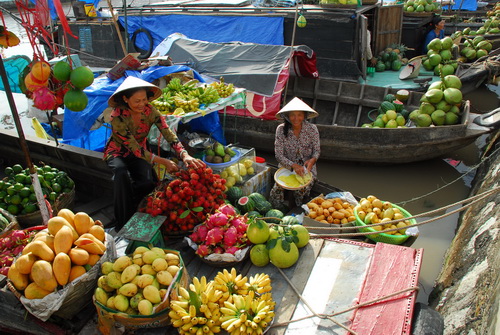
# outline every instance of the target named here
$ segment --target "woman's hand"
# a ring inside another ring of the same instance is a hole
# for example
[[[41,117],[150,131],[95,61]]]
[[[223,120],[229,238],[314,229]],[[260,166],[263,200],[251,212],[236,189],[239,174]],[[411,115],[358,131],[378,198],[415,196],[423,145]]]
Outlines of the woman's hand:
[[[305,165],[305,166],[307,170],[307,172],[310,172],[315,164],[317,160],[315,159],[317,158],[312,158],[308,160],[307,160],[304,165]]]
[[[183,161],[187,168],[202,168],[206,166],[204,162],[189,155],[190,154],[185,154],[183,157]]]
[[[165,166],[167,171],[170,173],[176,172],[179,171],[179,168],[177,164],[171,160],[161,157],[157,156],[155,158],[155,162],[159,164],[161,164]]]
[[[302,176],[304,175],[306,171],[305,171],[304,167],[298,164],[294,164],[291,166],[294,172],[300,176]]]

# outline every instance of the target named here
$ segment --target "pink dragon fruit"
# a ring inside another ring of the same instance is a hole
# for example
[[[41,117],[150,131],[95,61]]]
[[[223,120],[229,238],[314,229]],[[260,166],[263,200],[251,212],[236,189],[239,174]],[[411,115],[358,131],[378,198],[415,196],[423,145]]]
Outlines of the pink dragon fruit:
[[[2,267],[4,268],[0,268],[0,274],[6,276],[7,276],[9,271],[10,267]]]
[[[200,240],[200,234],[199,236],[198,231],[194,231],[193,233],[188,236],[193,242],[198,243],[202,242],[201,238]]]
[[[196,249],[196,254],[200,256],[200,257],[204,257],[210,254],[211,253],[210,246],[203,244],[201,245],[199,245],[197,251]]]
[[[225,249],[226,254],[227,253],[233,254],[233,255],[239,250],[241,249],[235,246],[231,246]]]
[[[206,224],[208,228],[218,227],[226,225],[228,222],[228,217],[224,214],[220,212],[216,212],[208,217],[206,221]]]
[[[226,231],[224,235],[224,244],[229,247],[233,246],[236,242],[238,238],[238,232],[236,228],[237,227],[231,226]]]
[[[209,228],[205,225],[201,225],[197,227],[196,232],[199,235],[200,241],[201,242],[205,241]]]
[[[215,245],[223,240],[224,232],[222,228],[218,227],[215,227],[208,231],[206,238],[206,244],[211,245]]]
[[[21,253],[25,247],[24,245],[18,245],[18,246],[13,249],[12,248],[12,253],[13,255],[17,255]]]
[[[237,215],[235,210],[234,207],[229,204],[226,204],[219,207],[217,211],[222,213],[226,215],[228,217],[233,217]]]
[[[224,253],[224,249],[220,246],[216,246],[213,250],[213,253],[216,254],[222,254]]]
[[[25,231],[21,230],[14,230],[10,236],[14,243],[20,244],[23,239],[27,238],[27,235]]]
[[[52,92],[46,87],[40,87],[40,88],[33,92],[33,96],[32,96],[34,104],[34,106],[41,110],[53,110],[56,106],[56,98]]]
[[[231,225],[236,228],[239,234],[244,234],[246,231],[248,226],[249,225],[245,223],[245,220],[243,216],[238,216],[234,218],[230,221],[230,223]]]

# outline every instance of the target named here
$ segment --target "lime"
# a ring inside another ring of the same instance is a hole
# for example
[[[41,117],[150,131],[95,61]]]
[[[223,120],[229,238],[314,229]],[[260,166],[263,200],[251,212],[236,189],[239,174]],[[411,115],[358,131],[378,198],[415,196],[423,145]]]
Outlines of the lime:
[[[15,215],[19,213],[19,207],[13,204],[12,204],[7,207],[7,211],[12,214]]]
[[[23,173],[20,173],[16,174],[14,178],[17,183],[23,183],[23,184],[25,183],[26,175],[23,174]]]
[[[69,193],[73,190],[69,188],[68,188],[64,188],[63,191],[63,193]]]
[[[42,175],[38,175],[38,178],[41,185],[42,183],[42,186],[45,180],[44,176]]]
[[[74,187],[74,182],[73,180],[68,178],[67,187],[71,189]]]
[[[57,174],[59,171],[59,169],[53,167],[51,170],[52,173]]]
[[[0,192],[0,200],[3,199],[7,196],[7,192],[3,190],[1,191]]]
[[[29,198],[27,197],[26,197],[21,200],[21,204],[24,208],[30,201]]]
[[[49,181],[53,179],[54,179],[55,176],[54,173],[50,172],[45,172],[45,174],[43,175],[45,179],[45,180]]]
[[[15,174],[21,173],[23,171],[23,167],[19,164],[14,164],[16,165],[12,166],[12,168]]]
[[[47,165],[43,166],[42,168],[44,172],[50,172],[52,168],[51,166]]]
[[[29,198],[30,201],[33,202],[37,202],[36,194],[34,193],[30,193]]]
[[[12,167],[6,167],[4,171],[7,176],[10,176],[14,174],[14,171]]]
[[[20,204],[22,199],[21,198],[18,194],[11,196],[10,203],[16,205]]]
[[[4,202],[8,204],[12,203],[11,202],[11,197],[12,197],[11,195],[7,195],[4,199]]]
[[[50,192],[49,195],[49,201],[51,202],[55,202],[57,198],[58,194],[55,192]]]
[[[62,189],[62,186],[56,182],[55,181],[52,185],[52,190],[57,193],[61,193]]]
[[[17,193],[17,192],[14,186],[9,186],[7,189],[7,194],[9,195],[13,195]]]
[[[43,169],[38,167],[37,169],[36,167],[36,171],[38,175],[41,175],[45,172],[44,171]]]
[[[1,204],[0,202],[0,208],[5,209],[3,210],[7,210],[8,205],[6,203],[2,202]]]
[[[26,213],[32,213],[36,211],[37,210],[37,206],[36,205],[32,203],[28,203],[25,207],[24,209]]]
[[[19,195],[23,198],[28,198],[31,193],[30,189],[28,187],[24,187],[19,191]]]
[[[16,183],[13,185],[16,191],[18,192],[23,188],[25,187],[24,184],[20,183]]]
[[[6,183],[2,180],[0,180],[0,190],[6,189],[5,184]]]

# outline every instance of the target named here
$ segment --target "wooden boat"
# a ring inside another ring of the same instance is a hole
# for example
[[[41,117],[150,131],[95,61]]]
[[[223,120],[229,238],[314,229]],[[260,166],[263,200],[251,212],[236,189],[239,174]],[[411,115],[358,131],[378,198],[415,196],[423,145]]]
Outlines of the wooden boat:
[[[470,103],[465,102],[459,125],[433,127],[381,129],[360,127],[370,121],[368,113],[377,109],[385,96],[389,93],[396,93],[393,89],[325,79],[316,80],[312,79],[290,77],[287,93],[288,100],[296,96],[302,99],[319,112],[319,116],[311,121],[319,128],[321,143],[321,158],[329,160],[389,164],[415,162],[439,157],[472,143],[478,137],[488,131],[472,129],[469,121]],[[221,115],[226,137],[228,141],[254,147],[258,150],[272,152],[276,128],[280,121],[267,121],[245,116]],[[410,91],[410,96],[405,105],[409,112],[418,108],[422,93]]]

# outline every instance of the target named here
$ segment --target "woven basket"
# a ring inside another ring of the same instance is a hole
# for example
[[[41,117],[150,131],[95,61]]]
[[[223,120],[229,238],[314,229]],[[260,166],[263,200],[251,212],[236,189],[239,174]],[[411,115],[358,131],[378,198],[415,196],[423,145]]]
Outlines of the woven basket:
[[[52,206],[52,212],[56,214],[60,209],[67,208],[71,209],[74,205],[75,191],[75,187],[68,193],[63,193],[59,195],[55,202]],[[22,228],[25,228],[35,226],[42,224],[42,220],[41,211],[37,211],[32,213],[21,215],[16,216],[16,218]]]
[[[409,12],[403,11],[403,15],[409,17],[429,17],[433,15],[435,13],[433,12]]]
[[[380,242],[390,244],[402,244],[411,236],[407,235],[392,235],[385,233],[380,233],[378,234],[374,234],[366,235],[366,237],[376,242]],[[359,217],[356,208],[354,212],[356,218],[355,225],[365,228],[357,228],[362,232],[377,232],[376,230],[370,227],[363,222]],[[411,217],[411,214],[401,207],[393,204],[392,206],[399,209],[404,216],[405,217]],[[410,221],[412,225],[417,223],[415,219],[411,219]]]

